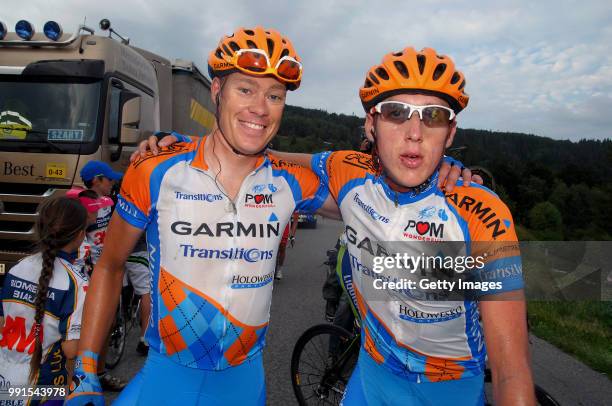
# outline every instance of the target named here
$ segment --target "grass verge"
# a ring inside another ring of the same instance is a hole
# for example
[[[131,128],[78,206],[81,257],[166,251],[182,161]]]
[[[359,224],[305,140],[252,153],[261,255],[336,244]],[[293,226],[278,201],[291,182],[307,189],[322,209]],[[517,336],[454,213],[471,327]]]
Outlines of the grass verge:
[[[594,369],[605,374],[612,380],[612,302],[581,301],[577,302],[535,302],[528,302],[528,313],[531,332],[577,358]]]

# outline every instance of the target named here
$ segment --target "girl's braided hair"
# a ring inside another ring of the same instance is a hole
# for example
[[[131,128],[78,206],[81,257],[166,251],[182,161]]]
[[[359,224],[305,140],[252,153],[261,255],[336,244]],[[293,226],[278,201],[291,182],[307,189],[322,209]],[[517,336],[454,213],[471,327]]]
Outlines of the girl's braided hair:
[[[53,272],[55,259],[60,249],[73,241],[86,226],[87,212],[78,200],[62,197],[46,201],[41,205],[36,228],[39,238],[39,250],[42,254],[42,270],[39,278],[37,292],[34,303],[35,309],[34,329],[35,335],[35,342],[30,367],[29,381],[35,385],[42,359],[43,321],[49,285]]]

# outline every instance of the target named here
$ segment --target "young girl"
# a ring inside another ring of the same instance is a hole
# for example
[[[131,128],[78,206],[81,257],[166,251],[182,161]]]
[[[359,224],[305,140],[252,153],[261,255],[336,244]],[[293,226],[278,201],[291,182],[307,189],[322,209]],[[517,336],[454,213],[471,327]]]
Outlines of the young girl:
[[[65,197],[60,197],[46,202],[41,206],[39,219],[36,226],[39,238],[39,252],[23,259],[7,273],[1,294],[0,319],[0,375],[4,383],[2,389],[39,385],[65,387],[68,375],[66,361],[75,358],[80,331],[81,318],[88,282],[87,276],[79,262],[75,262],[77,251],[84,238],[87,221],[87,210],[78,200]],[[40,401],[32,398],[29,404],[36,404]]]

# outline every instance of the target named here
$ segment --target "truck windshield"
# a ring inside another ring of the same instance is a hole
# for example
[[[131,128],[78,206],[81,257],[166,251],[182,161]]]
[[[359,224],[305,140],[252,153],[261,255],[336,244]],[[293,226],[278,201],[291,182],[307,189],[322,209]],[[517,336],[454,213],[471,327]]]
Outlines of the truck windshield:
[[[0,78],[0,149],[23,151],[27,148],[55,152],[74,152],[75,147],[95,140],[100,98],[101,81],[76,83],[31,81],[15,81],[14,77]]]

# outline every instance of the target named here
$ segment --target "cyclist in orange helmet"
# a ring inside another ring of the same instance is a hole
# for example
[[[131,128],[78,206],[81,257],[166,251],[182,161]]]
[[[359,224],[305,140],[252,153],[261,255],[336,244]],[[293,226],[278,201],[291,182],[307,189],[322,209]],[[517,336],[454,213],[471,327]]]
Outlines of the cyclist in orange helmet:
[[[278,130],[288,90],[298,89],[302,75],[302,64],[290,41],[274,29],[242,28],[223,38],[209,56],[209,71],[212,77],[211,95],[216,107],[216,124],[211,133],[193,143],[180,145],[157,156],[149,155],[133,163],[125,174],[115,212],[108,227],[105,248],[96,266],[86,301],[78,359],[68,404],[104,404],[104,398],[95,372],[97,360],[106,332],[110,328],[122,284],[124,264],[142,233],[146,233],[151,274],[152,314],[145,338],[149,346],[148,358],[143,368],[120,395],[115,404],[226,404],[265,405],[265,387],[262,353],[268,324],[276,255],[284,227],[295,210],[314,212],[320,209],[325,199],[317,177],[308,169],[285,163],[264,151]]]

